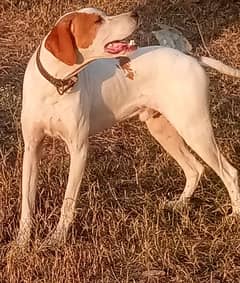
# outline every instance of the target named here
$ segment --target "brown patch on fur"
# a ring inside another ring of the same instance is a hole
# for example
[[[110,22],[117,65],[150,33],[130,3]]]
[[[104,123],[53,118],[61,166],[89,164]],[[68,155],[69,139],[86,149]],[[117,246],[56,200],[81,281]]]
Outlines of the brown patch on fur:
[[[95,38],[96,37],[97,29],[101,23],[101,18],[100,16],[96,14],[79,13],[73,18],[72,23],[72,32],[73,34],[78,48],[83,48],[83,49],[87,48],[91,45]]]
[[[160,117],[162,114],[159,112],[155,112],[152,116],[152,118],[156,118],[155,119]]]
[[[76,63],[77,59],[76,52],[76,47],[75,42],[70,29],[71,29],[71,23],[73,18],[75,17],[76,13],[71,13],[60,20],[57,24],[52,30],[48,36],[45,42],[45,48],[51,52],[54,56],[63,62],[68,65],[72,65]]]
[[[81,48],[87,48],[91,45],[93,41],[96,36],[98,26],[101,22],[101,18],[99,15],[95,14],[78,13],[74,12],[69,14],[62,18],[52,30],[48,36],[45,43],[45,47],[57,58],[63,62],[68,65],[72,65],[77,63],[76,47]]]
[[[119,57],[119,64],[124,71],[126,75],[129,79],[134,80],[134,71],[132,69],[130,64],[131,60],[127,57]]]

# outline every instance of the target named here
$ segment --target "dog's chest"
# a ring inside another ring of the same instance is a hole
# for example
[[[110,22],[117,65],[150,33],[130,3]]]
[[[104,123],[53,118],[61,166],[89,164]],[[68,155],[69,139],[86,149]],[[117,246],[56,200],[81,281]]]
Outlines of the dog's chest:
[[[87,112],[88,105],[79,99],[79,95],[73,95],[69,95],[59,99],[54,100],[49,99],[42,103],[41,119],[43,123],[44,127],[44,131],[46,135],[55,136],[59,136],[65,140],[70,138],[70,136],[81,128],[87,120],[88,114],[88,110]]]
[[[68,134],[68,130],[66,126],[66,122],[61,119],[63,118],[55,115],[54,116],[50,116],[46,118],[45,117],[44,126],[44,132],[46,135],[53,136],[58,136],[62,138],[66,138]]]

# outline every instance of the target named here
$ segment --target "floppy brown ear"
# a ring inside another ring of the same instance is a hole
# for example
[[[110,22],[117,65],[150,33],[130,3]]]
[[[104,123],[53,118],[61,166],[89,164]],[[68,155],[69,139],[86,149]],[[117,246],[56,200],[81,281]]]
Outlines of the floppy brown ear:
[[[45,42],[45,46],[47,50],[48,50],[57,58],[63,62],[68,65],[73,65],[77,63],[76,45],[75,42],[74,38],[71,32],[71,25],[74,15],[68,15],[70,16],[66,17],[59,22],[52,30],[48,36]]]

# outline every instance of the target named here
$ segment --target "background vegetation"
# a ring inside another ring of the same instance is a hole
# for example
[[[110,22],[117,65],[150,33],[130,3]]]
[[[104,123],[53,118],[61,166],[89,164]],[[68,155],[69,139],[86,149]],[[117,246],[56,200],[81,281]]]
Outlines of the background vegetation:
[[[28,59],[43,37],[60,15],[80,7],[91,6],[102,8],[109,14],[121,13],[138,7],[141,15],[142,24],[134,36],[139,45],[148,45],[156,42],[149,31],[157,29],[160,23],[171,25],[181,30],[194,46],[194,53],[199,55],[208,54],[236,67],[240,67],[240,29],[239,16],[240,6],[239,1],[151,0],[94,0],[90,1],[62,0],[1,0],[0,5],[0,282],[131,282],[195,282],[229,283],[240,282],[240,220],[227,217],[230,210],[230,201],[226,190],[219,178],[208,168],[188,208],[180,212],[168,209],[167,202],[181,194],[185,182],[183,174],[175,163],[149,135],[145,125],[136,120],[128,121],[114,127],[96,136],[90,138],[90,150],[86,172],[81,188],[81,192],[75,222],[70,233],[68,243],[62,249],[46,249],[41,246],[42,240],[56,227],[67,179],[69,160],[62,142],[56,139],[46,139],[42,158],[37,201],[35,226],[33,231],[31,249],[24,251],[10,250],[11,244],[17,233],[19,221],[21,192],[21,178],[23,145],[19,121],[21,105],[21,92],[23,76]],[[211,114],[217,141],[222,151],[236,168],[240,169],[240,114],[239,81],[208,70],[211,81]]]

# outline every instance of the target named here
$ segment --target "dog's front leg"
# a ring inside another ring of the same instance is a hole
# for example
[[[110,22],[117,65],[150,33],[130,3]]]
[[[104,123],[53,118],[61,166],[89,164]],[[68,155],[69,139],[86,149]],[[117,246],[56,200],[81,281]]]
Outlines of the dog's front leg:
[[[35,201],[37,181],[38,171],[38,166],[40,155],[40,147],[42,139],[42,136],[35,137],[35,139],[29,139],[24,138],[25,146],[23,161],[22,186],[22,206],[21,211],[20,226],[17,239],[17,244],[21,246],[25,246],[29,242],[30,238],[32,222],[32,216],[35,206]]]
[[[66,240],[67,234],[69,227],[73,220],[74,216],[75,207],[82,178],[84,172],[87,156],[88,143],[87,138],[79,144],[79,140],[75,146],[70,145],[69,148],[71,161],[70,159],[70,168],[68,182],[67,187],[64,198],[59,222],[55,231],[50,238],[49,244],[63,244]]]

